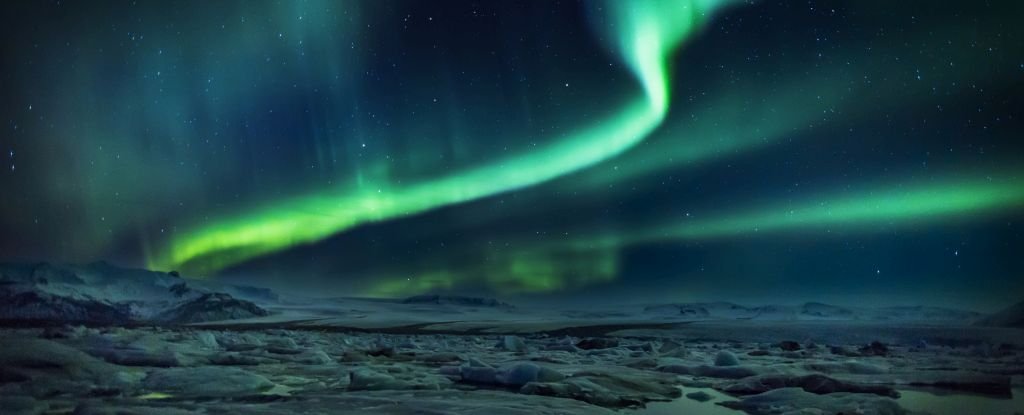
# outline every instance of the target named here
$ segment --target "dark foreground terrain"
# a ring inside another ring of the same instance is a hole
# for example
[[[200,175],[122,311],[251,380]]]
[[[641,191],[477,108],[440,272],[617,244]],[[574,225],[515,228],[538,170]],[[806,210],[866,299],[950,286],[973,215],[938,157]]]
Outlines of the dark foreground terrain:
[[[912,330],[861,324],[844,329],[831,323],[697,323],[674,325],[640,325],[594,337],[572,337],[563,330],[525,334],[433,334],[428,324],[385,333],[301,324],[282,329],[253,327],[114,327],[54,326],[43,328],[7,328],[0,332],[0,406],[4,413],[127,413],[150,414],[209,413],[458,413],[462,414],[657,413],[844,413],[889,414],[955,409],[956,402],[980,402],[994,413],[1024,413],[1017,395],[1024,369],[1024,353],[1015,329],[917,327]],[[835,332],[840,340],[878,333],[887,341],[824,344],[813,340]],[[576,333],[602,334],[611,327],[576,328]],[[794,337],[788,340],[768,340],[778,334]]]
[[[431,295],[402,299],[284,298],[266,289],[197,283],[170,273],[120,269],[104,263],[76,266],[37,264],[0,265],[0,414],[282,414],[286,413],[459,414],[593,414],[608,413],[667,414],[782,414],[1023,413],[1024,343],[1019,304],[992,315],[933,307],[846,307],[824,304],[745,306],[724,302],[589,307],[584,310],[517,306],[492,299]]]

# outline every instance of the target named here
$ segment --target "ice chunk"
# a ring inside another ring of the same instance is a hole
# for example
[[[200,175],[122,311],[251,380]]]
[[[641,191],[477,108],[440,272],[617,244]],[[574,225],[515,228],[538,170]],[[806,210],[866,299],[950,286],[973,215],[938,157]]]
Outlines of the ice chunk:
[[[735,366],[739,365],[739,361],[735,354],[731,352],[726,350],[721,350],[716,356],[714,362],[715,366],[723,367],[730,366]]]

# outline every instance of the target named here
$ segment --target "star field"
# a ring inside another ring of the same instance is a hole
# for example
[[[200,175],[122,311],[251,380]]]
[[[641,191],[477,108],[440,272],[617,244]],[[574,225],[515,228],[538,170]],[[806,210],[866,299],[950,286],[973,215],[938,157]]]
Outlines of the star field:
[[[894,302],[917,297],[980,307],[1021,293],[1020,221],[1024,207],[1024,144],[1021,139],[1024,33],[1013,19],[1024,10],[1015,1],[969,4],[681,0],[529,2],[339,2],[310,0],[274,3],[233,2],[111,3],[31,2],[4,4],[1,147],[6,167],[0,175],[0,259],[86,262],[101,259],[188,275],[333,294],[391,296],[446,291],[562,299],[624,296],[669,300],[776,297],[781,301],[820,300]]]

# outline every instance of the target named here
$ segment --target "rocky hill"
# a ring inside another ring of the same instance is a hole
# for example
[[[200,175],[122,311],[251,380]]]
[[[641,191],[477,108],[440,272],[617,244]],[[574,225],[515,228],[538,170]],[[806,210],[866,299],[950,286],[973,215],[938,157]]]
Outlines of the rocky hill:
[[[99,262],[86,265],[68,265],[43,263],[14,263],[0,264],[0,319],[22,321],[52,321],[104,324],[122,324],[136,322],[175,324],[247,318],[268,315],[267,311],[252,302],[233,297],[229,294],[194,287],[175,273],[166,273],[135,269],[120,268],[104,262]]]

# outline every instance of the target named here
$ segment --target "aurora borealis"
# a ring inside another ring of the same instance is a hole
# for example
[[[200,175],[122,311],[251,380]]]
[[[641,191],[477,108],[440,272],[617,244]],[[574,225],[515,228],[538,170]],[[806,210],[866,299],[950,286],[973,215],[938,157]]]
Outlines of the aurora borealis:
[[[799,301],[863,295],[882,302],[921,297],[969,305],[1011,300],[1024,289],[1020,221],[1024,207],[1024,144],[1020,139],[1024,70],[1024,34],[1013,18],[1024,10],[1018,3],[958,4],[863,2],[799,3],[680,0],[532,2],[415,2],[353,1],[122,3],[16,2],[4,5],[3,156],[0,257],[86,262],[101,259],[190,275],[337,295],[397,296],[440,290],[566,299],[622,297],[676,300],[768,297]]]
[[[669,82],[666,73],[667,59],[680,42],[710,9],[691,1],[652,2],[612,11],[609,19],[617,32],[611,34],[619,40],[618,52],[642,85],[642,99],[629,105],[621,112],[562,137],[548,137],[542,148],[528,151],[482,166],[405,186],[388,186],[387,190],[356,191],[349,193],[321,192],[265,207],[253,214],[234,215],[172,242],[168,259],[149,264],[158,268],[175,268],[201,262],[191,269],[198,272],[216,271],[252,257],[303,243],[314,242],[365,222],[385,220],[541,183],[608,159],[634,146],[658,126],[667,111]],[[611,3],[616,9],[623,6]]]

